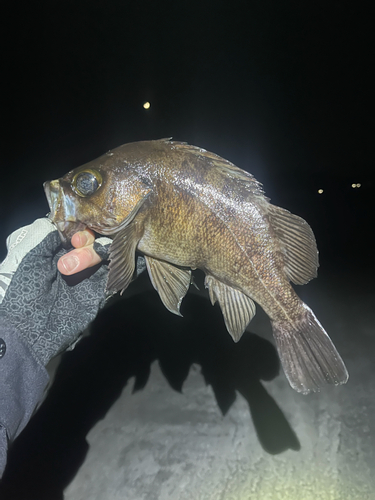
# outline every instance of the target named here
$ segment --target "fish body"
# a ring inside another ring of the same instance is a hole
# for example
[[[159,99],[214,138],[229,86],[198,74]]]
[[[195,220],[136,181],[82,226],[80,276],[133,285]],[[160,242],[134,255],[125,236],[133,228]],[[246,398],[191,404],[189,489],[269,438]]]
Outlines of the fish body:
[[[206,275],[205,283],[212,303],[219,302],[227,329],[237,342],[255,314],[255,301],[263,308],[271,320],[275,340],[284,370],[292,388],[304,393],[317,390],[326,383],[341,384],[348,380],[346,368],[331,340],[310,309],[298,297],[290,283],[303,284],[316,276],[318,265],[318,252],[311,227],[302,219],[281,208],[272,205],[253,176],[224,159],[203,149],[166,139],[126,144],[68,173],[61,179],[45,183],[46,194],[51,208],[51,216],[63,239],[68,239],[78,230],[87,227],[114,238],[110,249],[110,268],[107,289],[117,291],[126,289],[134,274],[136,250],[144,254],[150,277],[164,304],[172,312],[179,315],[180,305],[191,283],[191,270],[200,268]]]

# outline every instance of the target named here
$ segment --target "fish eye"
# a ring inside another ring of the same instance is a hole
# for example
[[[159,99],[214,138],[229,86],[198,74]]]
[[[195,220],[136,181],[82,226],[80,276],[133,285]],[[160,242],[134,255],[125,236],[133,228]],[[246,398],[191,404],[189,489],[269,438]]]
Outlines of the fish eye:
[[[96,192],[101,185],[102,181],[101,175],[97,171],[93,170],[88,170],[86,171],[82,171],[75,175],[72,182],[72,187],[75,192],[80,196],[84,197],[89,196]]]

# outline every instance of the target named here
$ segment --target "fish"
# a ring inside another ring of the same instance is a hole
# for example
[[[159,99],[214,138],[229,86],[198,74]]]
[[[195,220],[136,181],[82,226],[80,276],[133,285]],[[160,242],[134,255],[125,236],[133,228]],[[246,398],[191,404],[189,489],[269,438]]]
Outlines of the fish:
[[[312,229],[305,220],[271,203],[265,195],[262,185],[249,173],[223,158],[202,148],[169,139],[126,143],[92,161],[70,171],[60,179],[45,182],[44,187],[50,210],[50,217],[56,226],[64,244],[68,243],[74,233],[87,227],[112,239],[109,255],[108,291],[123,292],[132,281],[138,253],[144,256],[149,276],[165,307],[174,314],[180,315],[180,305],[192,282],[192,271],[199,269],[205,273],[205,284],[212,304],[219,303],[226,327],[235,342],[239,341],[256,312],[255,302],[262,307],[271,321],[273,334],[283,370],[292,388],[303,394],[318,391],[328,384],[338,385],[348,382],[348,371],[332,341],[310,308],[298,296],[291,284],[304,285],[317,276],[318,250]]]

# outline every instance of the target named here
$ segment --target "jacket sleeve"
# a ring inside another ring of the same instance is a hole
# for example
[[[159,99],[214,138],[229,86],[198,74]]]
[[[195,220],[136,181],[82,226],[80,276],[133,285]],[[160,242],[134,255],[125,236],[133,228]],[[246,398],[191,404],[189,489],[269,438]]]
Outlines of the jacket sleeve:
[[[48,374],[45,368],[37,359],[29,347],[21,341],[15,329],[0,317],[0,479],[4,471],[6,463],[8,443],[14,440],[26,426],[38,404],[42,399],[49,380]]]

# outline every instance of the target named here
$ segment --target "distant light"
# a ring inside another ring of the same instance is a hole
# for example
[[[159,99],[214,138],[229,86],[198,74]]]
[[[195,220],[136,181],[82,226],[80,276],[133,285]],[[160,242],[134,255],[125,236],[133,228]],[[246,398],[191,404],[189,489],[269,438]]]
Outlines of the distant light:
[[[318,192],[320,194],[324,193],[323,192],[323,189],[319,189]]]
[[[357,186],[358,185],[353,183],[352,186],[352,188],[356,188]]]
[[[359,188],[361,187],[361,184],[359,183],[357,183],[356,187]]]
[[[151,105],[150,102],[149,103],[148,101],[144,103],[143,106],[144,109],[149,109]]]

